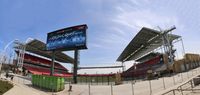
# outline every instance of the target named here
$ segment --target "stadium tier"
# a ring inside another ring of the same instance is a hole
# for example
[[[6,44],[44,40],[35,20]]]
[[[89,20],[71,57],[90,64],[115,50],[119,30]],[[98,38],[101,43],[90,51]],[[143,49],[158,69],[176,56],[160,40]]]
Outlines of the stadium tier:
[[[153,70],[151,71],[156,72],[157,69],[162,67],[164,64],[163,59],[163,55],[159,55],[155,57],[148,60],[144,62],[140,63],[134,65],[124,72],[123,71],[122,76],[127,78],[132,77],[145,77],[147,75],[147,71],[149,70]]]
[[[51,61],[47,59],[37,56],[26,53],[25,52],[24,57],[23,69],[28,71],[29,73],[36,74],[46,75],[50,75]],[[69,71],[59,63],[57,62],[55,62],[54,71],[54,76],[68,77],[73,75],[67,72]],[[16,53],[18,54],[17,50]]]

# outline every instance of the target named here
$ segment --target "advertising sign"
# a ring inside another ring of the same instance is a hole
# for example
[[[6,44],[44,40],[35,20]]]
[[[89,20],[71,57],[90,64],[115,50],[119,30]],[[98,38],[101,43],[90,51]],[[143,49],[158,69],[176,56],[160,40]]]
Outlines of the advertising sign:
[[[85,43],[87,43],[86,39],[87,41],[86,35],[87,37],[86,33],[87,25],[83,24],[85,25],[80,25],[67,28],[62,29],[52,32],[48,33],[47,36],[47,40],[46,49],[49,50],[62,50],[60,51],[68,50],[83,49],[87,49],[87,44]]]

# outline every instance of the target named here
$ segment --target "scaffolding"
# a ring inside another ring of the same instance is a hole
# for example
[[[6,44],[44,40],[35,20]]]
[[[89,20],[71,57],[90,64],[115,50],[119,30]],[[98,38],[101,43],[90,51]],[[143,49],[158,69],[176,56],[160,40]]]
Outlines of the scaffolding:
[[[22,71],[24,59],[25,49],[26,51],[26,45],[18,41],[16,41],[14,42],[15,48],[16,46],[19,48],[16,48],[16,52],[17,50],[18,52],[17,61],[17,65],[18,69]]]

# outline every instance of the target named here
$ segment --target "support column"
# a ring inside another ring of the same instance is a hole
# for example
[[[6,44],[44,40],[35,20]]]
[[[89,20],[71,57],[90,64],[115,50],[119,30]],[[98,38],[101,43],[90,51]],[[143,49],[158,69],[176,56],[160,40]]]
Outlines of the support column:
[[[54,72],[54,67],[55,55],[55,51],[52,51],[52,60],[51,69],[50,76],[53,76]]]
[[[184,58],[185,55],[185,50],[183,40],[181,36],[181,40],[180,38],[182,46],[182,54]],[[186,64],[185,57],[184,59],[184,63],[185,71],[188,71]]]
[[[79,51],[77,50],[75,50],[74,55],[74,62],[73,75],[73,83],[76,84],[77,82],[77,73],[79,61]]]

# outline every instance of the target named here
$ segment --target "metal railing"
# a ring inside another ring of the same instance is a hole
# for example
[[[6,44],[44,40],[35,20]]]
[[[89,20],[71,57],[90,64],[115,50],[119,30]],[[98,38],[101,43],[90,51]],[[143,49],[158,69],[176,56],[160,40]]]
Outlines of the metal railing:
[[[179,94],[184,95],[184,92],[189,91],[189,92],[200,91],[200,89],[194,89],[195,85],[194,84],[193,79],[192,79],[187,82],[177,87],[177,89],[173,89],[166,92],[161,95],[175,95]],[[199,79],[200,79],[200,78],[199,77]]]

